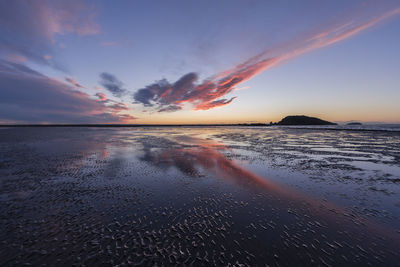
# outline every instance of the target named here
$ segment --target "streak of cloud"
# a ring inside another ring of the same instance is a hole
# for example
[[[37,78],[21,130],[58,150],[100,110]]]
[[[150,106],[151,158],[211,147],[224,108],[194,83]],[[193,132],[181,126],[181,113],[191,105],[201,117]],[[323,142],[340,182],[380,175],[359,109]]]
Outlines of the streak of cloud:
[[[206,110],[226,105],[232,102],[236,97],[232,97],[232,98],[228,100],[229,99],[222,99],[216,100],[209,102],[205,102],[198,104],[195,108],[195,110]]]
[[[82,88],[86,88],[80,84],[75,80],[72,78],[66,77],[65,80],[69,83],[77,88],[81,89]]]
[[[238,85],[248,80],[258,74],[278,65],[317,49],[325,47],[344,40],[361,32],[393,16],[400,14],[400,7],[382,13],[373,17],[366,18],[366,16],[353,17],[330,26],[321,28],[310,35],[305,35],[264,51],[252,57],[231,69],[219,73],[207,79],[200,83],[197,83],[198,78],[197,74],[192,72],[186,74],[173,84],[164,79],[138,90],[133,96],[135,103],[140,103],[147,107],[157,107],[159,112],[168,111],[175,111],[170,106],[182,108],[184,104],[188,103],[192,104],[194,110],[205,110],[226,105],[232,102],[236,98],[224,99],[220,98],[230,93],[236,89]]]

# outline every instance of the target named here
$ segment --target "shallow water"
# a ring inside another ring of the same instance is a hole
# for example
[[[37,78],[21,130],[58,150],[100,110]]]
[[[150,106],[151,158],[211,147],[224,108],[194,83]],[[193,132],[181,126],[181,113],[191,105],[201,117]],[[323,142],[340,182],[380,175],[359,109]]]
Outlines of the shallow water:
[[[400,131],[338,131],[276,127],[147,127],[143,128],[0,128],[0,266],[7,266],[27,264],[36,265],[152,265],[217,265],[242,264],[251,266],[324,265],[398,265],[400,257]]]

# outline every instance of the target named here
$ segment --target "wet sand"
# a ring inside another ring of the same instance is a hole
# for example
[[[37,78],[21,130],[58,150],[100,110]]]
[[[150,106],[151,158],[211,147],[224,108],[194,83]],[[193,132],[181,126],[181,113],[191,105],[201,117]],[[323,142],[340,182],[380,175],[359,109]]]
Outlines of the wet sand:
[[[348,131],[336,131],[267,127],[91,128],[28,128],[0,128],[0,266],[28,265],[143,266],[165,265],[222,266],[319,266],[398,266],[400,261],[400,132]]]

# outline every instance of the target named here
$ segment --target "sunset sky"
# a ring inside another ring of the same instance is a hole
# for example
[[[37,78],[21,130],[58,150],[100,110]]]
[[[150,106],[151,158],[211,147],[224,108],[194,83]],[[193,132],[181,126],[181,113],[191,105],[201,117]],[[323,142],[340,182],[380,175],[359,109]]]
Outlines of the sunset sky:
[[[304,114],[334,121],[392,122],[400,124],[400,1],[394,1],[202,1],[90,1],[0,0],[0,123],[232,123],[277,121],[287,115]]]

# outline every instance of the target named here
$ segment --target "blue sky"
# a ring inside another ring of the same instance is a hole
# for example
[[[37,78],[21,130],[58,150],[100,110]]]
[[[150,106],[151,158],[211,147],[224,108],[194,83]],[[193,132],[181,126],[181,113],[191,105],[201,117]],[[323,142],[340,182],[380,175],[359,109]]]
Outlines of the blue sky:
[[[400,4],[396,1],[300,1],[148,1],[18,1],[0,1],[0,122],[5,123],[219,123],[276,121],[288,114],[305,114],[335,121],[359,120],[367,121],[400,122],[400,108],[397,103],[400,98],[400,52]]]

